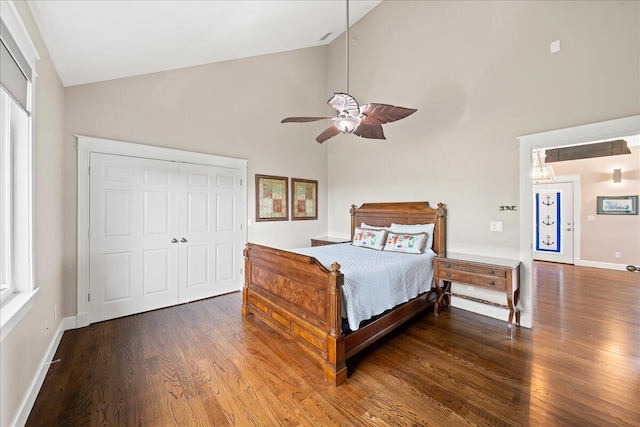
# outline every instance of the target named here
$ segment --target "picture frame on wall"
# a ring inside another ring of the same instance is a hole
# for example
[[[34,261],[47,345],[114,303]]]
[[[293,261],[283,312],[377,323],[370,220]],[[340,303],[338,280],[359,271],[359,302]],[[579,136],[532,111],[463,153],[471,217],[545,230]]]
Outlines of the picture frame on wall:
[[[638,215],[638,195],[631,196],[597,196],[597,214],[618,215]]]
[[[255,174],[255,181],[256,203],[256,222],[269,221],[286,221],[289,219],[288,210],[288,178],[279,176],[263,175]]]
[[[292,211],[291,220],[318,220],[318,215],[317,197],[318,189],[318,181],[305,179],[291,178],[291,199]]]

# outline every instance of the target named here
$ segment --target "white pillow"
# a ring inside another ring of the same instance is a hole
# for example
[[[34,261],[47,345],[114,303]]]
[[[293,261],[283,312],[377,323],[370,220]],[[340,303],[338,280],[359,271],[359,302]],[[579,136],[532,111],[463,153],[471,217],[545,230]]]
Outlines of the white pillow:
[[[377,250],[382,250],[385,244],[385,239],[387,231],[383,229],[376,229],[378,230],[356,228],[353,236],[352,245],[370,248]]]
[[[427,224],[418,224],[412,225],[400,224],[392,223],[389,229],[390,232],[399,233],[407,233],[412,234],[423,233],[427,233],[428,238],[425,245],[425,248],[432,249],[433,241],[433,232],[435,227],[435,223]]]
[[[389,251],[409,253],[419,254],[423,252],[424,245],[427,240],[427,233],[421,233],[414,234],[404,233],[399,233],[389,232],[386,241],[384,248],[385,251]]]

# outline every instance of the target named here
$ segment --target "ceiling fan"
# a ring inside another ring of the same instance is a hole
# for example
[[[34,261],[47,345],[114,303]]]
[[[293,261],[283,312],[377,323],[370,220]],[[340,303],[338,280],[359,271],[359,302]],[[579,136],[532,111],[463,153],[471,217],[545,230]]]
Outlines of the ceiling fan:
[[[290,117],[283,119],[280,123],[301,123],[325,120],[333,120],[333,124],[315,138],[319,144],[341,133],[348,134],[354,134],[364,138],[379,139],[386,139],[381,125],[402,119],[414,113],[417,109],[400,107],[387,104],[371,103],[360,106],[354,97],[348,94],[349,88],[349,0],[346,0],[346,89],[346,93],[336,93],[327,101],[328,105],[337,110],[337,117]]]

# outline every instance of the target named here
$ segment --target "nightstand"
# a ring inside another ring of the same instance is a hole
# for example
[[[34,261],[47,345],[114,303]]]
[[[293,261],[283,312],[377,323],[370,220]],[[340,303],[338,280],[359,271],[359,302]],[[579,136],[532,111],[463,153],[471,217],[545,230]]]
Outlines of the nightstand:
[[[311,247],[328,245],[351,242],[349,241],[351,240],[344,238],[332,237],[328,237],[327,236],[323,237],[311,238]]]
[[[515,313],[516,325],[520,325],[520,314],[517,308],[519,296],[519,273],[520,261],[506,259],[455,253],[449,253],[444,257],[434,257],[434,281],[441,280],[444,285],[441,289],[433,312],[437,316],[440,303],[444,301],[448,306],[450,295],[482,303],[509,309],[508,330],[509,339],[513,338],[513,318]],[[505,293],[507,301],[506,305],[464,295],[456,294],[451,292],[451,282],[461,283]]]

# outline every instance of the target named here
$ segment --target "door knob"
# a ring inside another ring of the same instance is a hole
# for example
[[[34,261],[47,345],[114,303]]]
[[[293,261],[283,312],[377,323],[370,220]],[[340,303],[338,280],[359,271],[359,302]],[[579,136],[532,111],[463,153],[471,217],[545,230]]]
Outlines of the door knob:
[[[567,228],[566,231],[571,231],[572,229],[571,228]]]
[[[173,243],[178,243],[178,239],[174,238],[170,241]]]
[[[187,239],[183,237],[183,238],[180,239],[180,242],[187,242]]]

